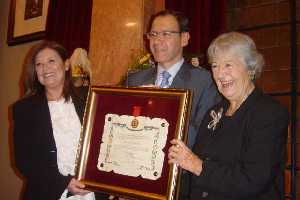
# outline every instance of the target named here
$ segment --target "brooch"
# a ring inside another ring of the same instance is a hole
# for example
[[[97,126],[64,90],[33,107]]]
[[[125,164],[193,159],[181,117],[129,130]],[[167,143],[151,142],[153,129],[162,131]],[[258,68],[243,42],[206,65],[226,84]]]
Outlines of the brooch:
[[[213,109],[210,113],[210,117],[211,115],[212,119],[209,123],[207,127],[208,129],[212,129],[214,131],[222,116],[223,112],[223,108],[219,108],[221,109],[216,113]]]

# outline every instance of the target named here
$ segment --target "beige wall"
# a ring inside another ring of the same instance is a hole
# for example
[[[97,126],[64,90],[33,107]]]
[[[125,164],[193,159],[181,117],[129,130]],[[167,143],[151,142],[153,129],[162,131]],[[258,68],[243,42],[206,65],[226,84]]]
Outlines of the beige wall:
[[[1,0],[0,3],[0,164],[0,193],[1,199],[11,200],[15,200],[19,199],[19,195],[22,185],[22,181],[16,174],[12,167],[11,148],[11,133],[9,129],[10,125],[9,118],[9,114],[8,110],[10,105],[19,98],[19,82],[23,60],[27,50],[31,47],[33,43],[28,43],[16,46],[8,47],[6,43],[7,27],[8,16],[9,10],[9,0]]]

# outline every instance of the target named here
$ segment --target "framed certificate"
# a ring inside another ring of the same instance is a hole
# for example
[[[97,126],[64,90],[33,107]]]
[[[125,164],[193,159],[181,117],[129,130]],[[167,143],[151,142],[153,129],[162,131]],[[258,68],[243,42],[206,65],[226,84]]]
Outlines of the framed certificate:
[[[76,166],[76,178],[85,184],[87,189],[129,198],[146,199],[169,200],[176,199],[179,185],[180,172],[177,166],[172,164],[168,164],[168,160],[167,156],[169,147],[171,146],[170,141],[174,138],[180,139],[186,141],[187,137],[188,121],[191,103],[191,96],[189,90],[169,89],[142,88],[101,87],[92,86],[90,90],[87,103],[82,129]]]

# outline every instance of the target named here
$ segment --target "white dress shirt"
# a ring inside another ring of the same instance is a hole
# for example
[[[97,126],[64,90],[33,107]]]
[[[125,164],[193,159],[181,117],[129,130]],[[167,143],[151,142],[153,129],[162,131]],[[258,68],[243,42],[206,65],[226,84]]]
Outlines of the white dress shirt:
[[[167,70],[163,68],[163,67],[158,64],[157,71],[156,79],[155,84],[156,86],[160,86],[160,85],[162,81],[162,77],[159,75],[164,71],[166,71],[171,75],[169,79],[168,80],[169,83],[168,88],[172,83],[174,78],[182,65],[184,61],[183,57],[182,59],[173,65]]]

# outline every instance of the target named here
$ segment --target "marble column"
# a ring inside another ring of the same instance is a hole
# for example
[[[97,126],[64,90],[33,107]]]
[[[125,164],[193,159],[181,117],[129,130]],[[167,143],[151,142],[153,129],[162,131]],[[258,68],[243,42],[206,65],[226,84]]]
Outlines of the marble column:
[[[93,4],[92,22],[89,57],[90,57],[92,64],[92,79],[91,81],[93,85],[115,85],[119,83],[122,78],[126,75],[128,67],[132,64],[133,59],[137,57],[144,49],[144,42],[143,35],[147,30],[148,23],[151,15],[158,10],[163,8],[164,4],[164,0],[108,0],[95,0]]]

